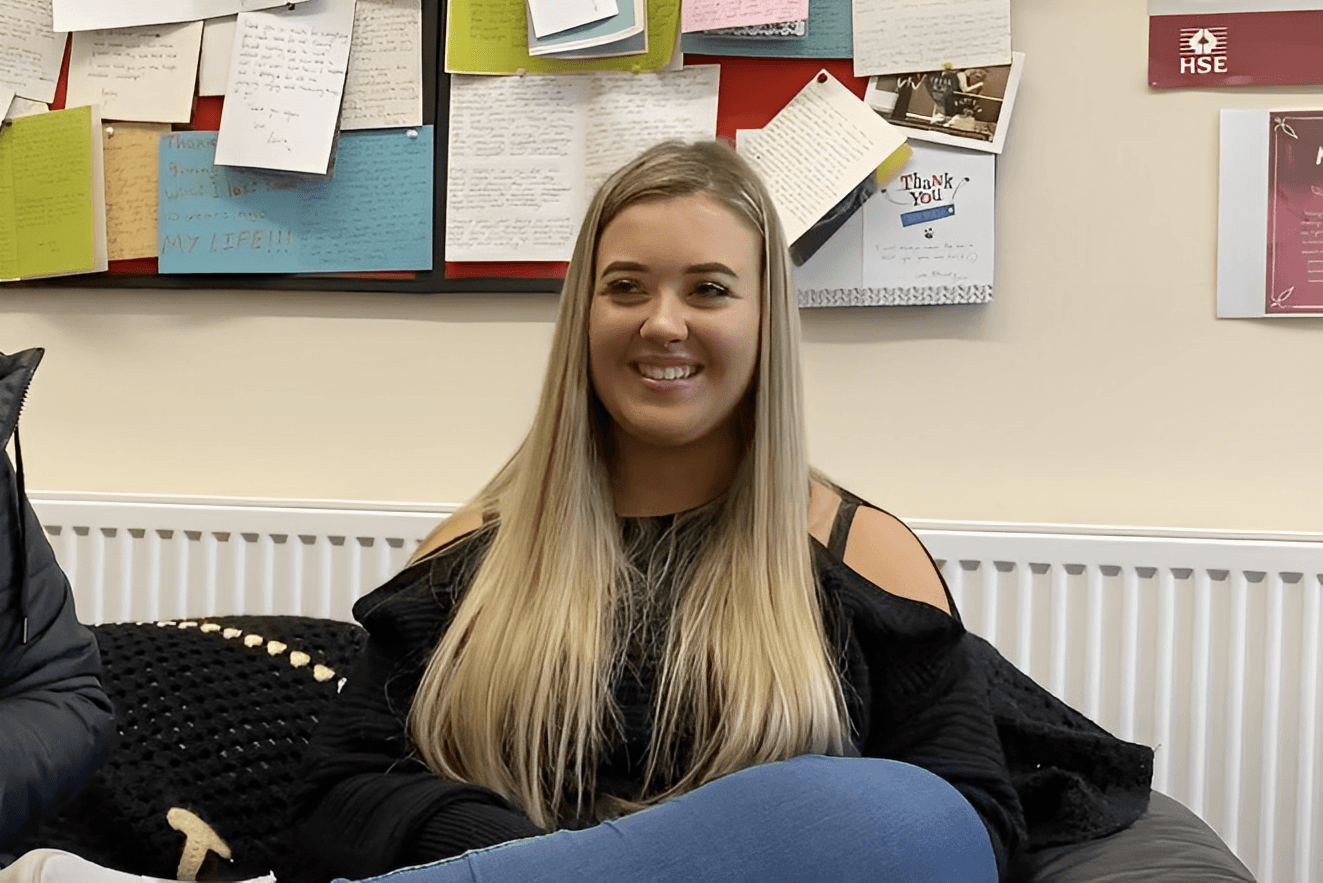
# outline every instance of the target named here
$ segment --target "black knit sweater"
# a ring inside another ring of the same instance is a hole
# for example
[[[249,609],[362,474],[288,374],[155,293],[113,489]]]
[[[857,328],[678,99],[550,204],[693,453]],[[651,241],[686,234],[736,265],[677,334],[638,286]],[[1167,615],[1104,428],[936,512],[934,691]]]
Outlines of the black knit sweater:
[[[914,763],[946,779],[970,801],[986,825],[1002,873],[1017,850],[1094,838],[1125,827],[1146,810],[1152,766],[1152,750],[1117,740],[1046,692],[953,618],[927,604],[888,593],[845,566],[837,555],[814,541],[814,565],[835,642],[856,748],[860,754]],[[437,778],[408,749],[404,722],[422,671],[491,534],[482,531],[457,542],[442,554],[408,568],[354,605],[354,615],[370,632],[367,646],[338,700],[319,725],[306,756],[306,786],[299,802],[298,842],[308,864],[330,876],[363,877],[542,832],[501,797],[484,788]],[[625,722],[624,744],[646,746],[651,686],[626,679],[616,696]],[[621,795],[637,790],[642,769],[638,751],[615,751],[598,772],[599,791]]]

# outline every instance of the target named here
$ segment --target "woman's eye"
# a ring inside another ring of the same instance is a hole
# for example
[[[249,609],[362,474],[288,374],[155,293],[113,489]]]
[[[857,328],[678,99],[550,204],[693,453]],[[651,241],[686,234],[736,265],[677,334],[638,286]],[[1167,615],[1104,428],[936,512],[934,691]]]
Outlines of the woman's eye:
[[[730,289],[725,286],[718,283],[707,281],[709,282],[702,282],[695,286],[695,294],[705,299],[714,299],[729,296],[731,293]]]
[[[642,288],[635,280],[627,278],[619,278],[606,281],[603,286],[604,293],[614,295],[627,295],[642,293]]]

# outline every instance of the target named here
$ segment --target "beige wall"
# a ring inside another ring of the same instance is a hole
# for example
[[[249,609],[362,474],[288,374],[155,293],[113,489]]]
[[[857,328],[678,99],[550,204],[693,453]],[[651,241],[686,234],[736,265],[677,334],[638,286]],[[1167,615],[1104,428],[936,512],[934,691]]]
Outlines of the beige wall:
[[[1323,90],[1152,92],[1146,86],[1147,19],[1144,1],[1013,0],[1014,46],[1028,55],[1012,131],[999,169],[996,296],[988,306],[808,311],[804,316],[813,459],[836,478],[906,517],[1323,532],[1323,319],[1216,321],[1214,314],[1218,108],[1321,105]],[[526,424],[542,370],[555,299],[548,295],[445,296],[87,290],[0,291],[0,351],[41,344],[49,349],[23,421],[30,486],[45,490],[455,502],[472,493],[513,448]]]

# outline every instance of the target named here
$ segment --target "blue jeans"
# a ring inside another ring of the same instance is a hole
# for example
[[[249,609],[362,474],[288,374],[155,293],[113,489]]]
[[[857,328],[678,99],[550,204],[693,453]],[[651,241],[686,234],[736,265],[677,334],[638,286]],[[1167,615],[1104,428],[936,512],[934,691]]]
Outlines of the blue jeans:
[[[461,856],[371,878],[384,883],[691,883],[705,880],[797,883],[866,881],[888,883],[997,883],[997,870],[988,834],[971,805],[947,782],[915,766],[887,760],[806,756],[755,767],[723,777],[666,803],[581,831],[561,831],[468,852]]]

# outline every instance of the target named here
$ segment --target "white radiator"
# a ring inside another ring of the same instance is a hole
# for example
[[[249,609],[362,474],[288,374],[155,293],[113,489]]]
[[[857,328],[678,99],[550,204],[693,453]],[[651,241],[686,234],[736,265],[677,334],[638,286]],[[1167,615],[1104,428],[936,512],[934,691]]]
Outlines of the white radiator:
[[[1320,782],[1319,674],[1323,584],[1323,536],[1294,541],[1222,536],[1152,536],[1105,534],[1086,528],[1073,533],[1040,531],[924,529],[918,531],[940,565],[969,629],[984,636],[1023,671],[1115,734],[1156,748],[1154,787],[1184,802],[1220,833],[1262,883],[1323,882],[1323,826],[1317,798]]]
[[[118,496],[32,493],[32,504],[73,587],[80,616],[86,622],[158,620],[209,615],[292,613],[349,620],[352,603],[400,569],[423,537],[445,517],[445,511],[392,504],[389,510],[341,502],[182,498],[130,498]]]
[[[1013,662],[1059,696],[1123,738],[1156,746],[1155,787],[1184,802],[1216,828],[1263,883],[1323,882],[1323,813],[1320,809],[1320,637],[1323,633],[1323,536],[1271,537],[1190,531],[1178,535],[1120,529],[923,522],[914,525],[940,564],[969,628],[991,640]],[[142,498],[34,493],[34,506],[73,585],[81,617],[88,622],[169,619],[238,613],[294,613],[347,619],[354,600],[391,576],[450,507],[342,504],[330,502]]]

